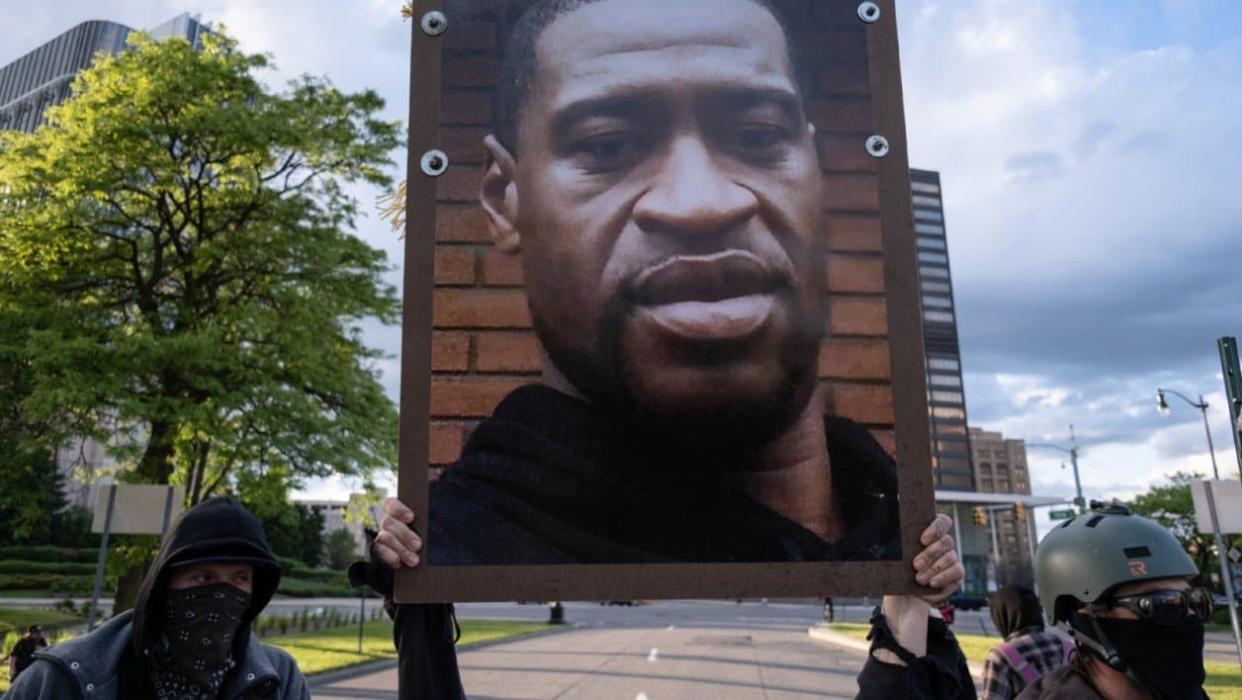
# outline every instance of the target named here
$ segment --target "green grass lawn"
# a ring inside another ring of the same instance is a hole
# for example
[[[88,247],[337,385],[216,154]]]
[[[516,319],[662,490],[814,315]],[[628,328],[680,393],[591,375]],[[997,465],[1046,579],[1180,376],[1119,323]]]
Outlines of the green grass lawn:
[[[82,618],[62,612],[44,609],[0,607],[0,648],[0,657],[7,656],[16,642],[20,638],[22,631],[32,624],[48,627],[68,623],[78,623],[83,622]],[[6,663],[0,666],[0,693],[7,691],[9,687],[8,668]],[[59,632],[48,632],[47,637],[54,643],[68,637],[68,633],[63,630]]]
[[[269,637],[263,641],[281,648],[293,655],[303,673],[308,675],[380,660],[397,658],[392,641],[392,624],[386,618],[365,623],[362,653],[358,653],[358,626],[354,625],[312,632]],[[460,620],[462,634],[459,645],[485,642],[550,631],[556,628],[541,622],[529,622],[486,620]]]
[[[314,632],[267,637],[264,642],[282,648],[294,657],[303,673],[308,675],[396,657],[392,639],[392,624],[385,618],[367,622],[365,626],[362,653],[358,653],[358,626],[353,625]],[[460,620],[462,634],[459,645],[494,641],[562,629],[539,622],[527,622],[492,620]],[[0,621],[9,619],[12,614],[17,621],[34,620],[23,624],[52,624],[53,620],[47,617],[35,619],[26,613],[64,615],[42,610],[29,611],[0,608]],[[7,670],[0,669],[0,694],[9,688]],[[7,654],[9,650],[5,649],[0,655]]]
[[[5,632],[23,630],[32,624],[44,626],[58,625],[64,623],[81,622],[82,618],[62,612],[44,609],[0,607],[0,639]],[[0,653],[1,657],[8,653],[7,649]]]
[[[1207,677],[1204,689],[1213,700],[1242,700],[1242,672],[1236,664],[1206,661],[1205,666]],[[968,661],[983,664],[988,651],[999,641],[999,638],[973,634],[955,634]],[[865,639],[870,627],[867,623],[834,623],[831,629],[857,639]]]

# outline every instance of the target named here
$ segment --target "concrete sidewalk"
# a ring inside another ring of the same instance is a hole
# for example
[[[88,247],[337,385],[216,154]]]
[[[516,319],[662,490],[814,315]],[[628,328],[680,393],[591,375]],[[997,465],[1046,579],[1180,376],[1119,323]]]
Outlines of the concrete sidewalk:
[[[807,636],[807,625],[763,620],[752,626],[697,623],[656,628],[600,625],[585,626],[563,633],[537,637],[463,652],[459,657],[464,685],[472,700],[506,699],[627,700],[715,700],[853,698],[856,692],[855,678],[865,659],[865,653],[818,643]],[[312,683],[315,700],[396,699],[397,672],[395,666],[325,683]]]

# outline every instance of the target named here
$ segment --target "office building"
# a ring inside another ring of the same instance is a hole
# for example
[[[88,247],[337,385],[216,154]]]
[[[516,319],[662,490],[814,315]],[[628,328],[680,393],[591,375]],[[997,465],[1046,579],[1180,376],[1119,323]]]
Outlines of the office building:
[[[972,449],[972,464],[974,468],[977,487],[980,492],[1030,494],[1030,479],[1027,466],[1025,444],[1022,439],[1006,439],[1001,433],[988,431],[975,427],[969,427],[969,433]]]
[[[46,109],[67,99],[74,79],[80,71],[92,65],[98,53],[117,53],[124,48],[133,29],[117,22],[94,20],[81,23],[44,44],[0,68],[0,130],[33,131],[42,123]],[[148,31],[153,38],[184,37],[196,46],[208,28],[196,18],[184,13]]]
[[[353,536],[360,552],[365,552],[366,542],[363,523],[347,521],[347,515],[356,499],[366,499],[366,493],[351,493],[348,500],[314,499],[295,499],[295,502],[310,508],[319,510],[324,519],[322,533],[325,539],[333,532],[339,529],[347,529]],[[367,521],[365,527],[378,527],[378,522],[383,516],[380,506],[374,506],[365,510]],[[387,490],[380,490],[380,498],[387,497]],[[360,506],[357,510],[364,510]]]
[[[969,432],[976,483],[981,493],[1030,495],[1031,488],[1024,441],[1019,439],[1006,439],[1002,434],[971,427]],[[1000,583],[1020,583],[1029,585],[1033,582],[1032,555],[1037,542],[1033,513],[1003,507],[992,509],[988,514],[988,526],[997,565],[997,578]]]
[[[910,170],[914,234],[917,250],[931,429],[933,477],[938,511],[954,516],[959,555],[967,574],[962,590],[969,595],[982,595],[1008,583],[1032,583],[1031,557],[1036,542],[1031,509],[1056,503],[1058,499],[1032,496],[1023,441],[1004,439],[1001,434],[968,427],[962,365],[940,177],[938,171]]]
[[[910,173],[922,310],[931,430],[933,479],[936,489],[957,490],[975,490],[974,475],[971,465],[966,410],[953,290],[948,254],[939,172],[912,169]]]

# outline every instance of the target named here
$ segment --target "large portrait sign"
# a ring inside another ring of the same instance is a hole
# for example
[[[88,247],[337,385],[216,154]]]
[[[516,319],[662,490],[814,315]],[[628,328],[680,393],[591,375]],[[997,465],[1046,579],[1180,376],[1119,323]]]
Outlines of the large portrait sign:
[[[928,412],[909,181],[893,4],[834,0],[445,0],[418,3],[413,25],[399,492],[424,539],[423,564],[398,576],[398,601],[407,602],[875,594],[916,591],[910,564],[921,531],[933,518]]]

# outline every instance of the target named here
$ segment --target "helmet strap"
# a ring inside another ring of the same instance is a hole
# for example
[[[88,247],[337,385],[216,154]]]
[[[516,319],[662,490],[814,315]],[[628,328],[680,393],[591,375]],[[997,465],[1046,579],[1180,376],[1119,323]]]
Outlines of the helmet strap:
[[[1126,661],[1120,654],[1099,624],[1096,612],[1107,608],[1092,604],[1088,616],[1091,622],[1095,637],[1076,630],[1072,625],[1066,624],[1067,630],[1076,642],[1080,643],[1096,652],[1107,666],[1121,673],[1132,683],[1137,687],[1147,692],[1156,698],[1163,698],[1162,693],[1150,687],[1134,674],[1132,669]]]

